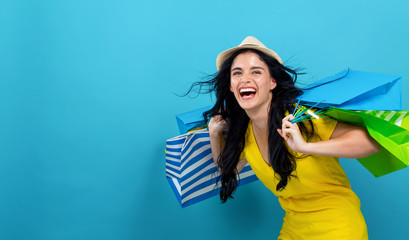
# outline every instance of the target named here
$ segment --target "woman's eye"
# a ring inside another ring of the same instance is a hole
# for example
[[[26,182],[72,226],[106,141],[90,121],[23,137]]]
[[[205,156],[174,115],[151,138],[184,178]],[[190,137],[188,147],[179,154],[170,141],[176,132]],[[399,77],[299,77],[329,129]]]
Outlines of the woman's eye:
[[[259,71],[254,71],[253,74],[261,74],[261,72]]]
[[[233,74],[233,76],[238,75],[242,74],[240,73],[242,72],[233,72],[232,76]]]

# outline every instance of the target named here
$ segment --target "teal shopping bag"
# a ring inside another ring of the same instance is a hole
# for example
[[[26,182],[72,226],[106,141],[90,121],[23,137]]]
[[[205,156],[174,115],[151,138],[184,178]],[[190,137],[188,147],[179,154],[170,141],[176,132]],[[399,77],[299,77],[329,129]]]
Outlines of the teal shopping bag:
[[[351,110],[397,110],[401,109],[401,85],[402,83],[401,76],[395,75],[356,71],[348,69],[339,73],[315,82],[303,88],[303,95],[298,98],[302,105],[314,105],[319,108],[333,107]]]
[[[189,131],[206,126],[206,122],[203,116],[203,113],[211,109],[212,107],[213,106],[209,106],[205,107],[186,112],[179,114],[176,115],[176,118],[180,133],[180,134],[184,134],[188,132]]]

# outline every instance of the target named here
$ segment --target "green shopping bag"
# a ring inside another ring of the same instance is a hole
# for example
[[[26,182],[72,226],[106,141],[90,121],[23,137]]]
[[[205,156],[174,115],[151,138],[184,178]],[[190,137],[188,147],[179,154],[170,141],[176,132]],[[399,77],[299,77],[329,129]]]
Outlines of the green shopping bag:
[[[380,152],[364,158],[358,159],[360,163],[376,177],[379,177],[395,171],[399,170],[408,166],[409,158],[409,111],[355,111],[336,108],[330,108],[325,114],[340,121],[362,126],[367,128],[369,133],[381,146]]]

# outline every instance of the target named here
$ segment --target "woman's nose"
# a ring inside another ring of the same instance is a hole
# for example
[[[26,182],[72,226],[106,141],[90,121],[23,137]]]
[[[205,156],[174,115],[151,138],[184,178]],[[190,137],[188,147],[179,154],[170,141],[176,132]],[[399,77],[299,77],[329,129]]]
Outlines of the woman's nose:
[[[249,82],[251,78],[250,77],[248,74],[243,74],[242,79],[241,77],[241,82]]]

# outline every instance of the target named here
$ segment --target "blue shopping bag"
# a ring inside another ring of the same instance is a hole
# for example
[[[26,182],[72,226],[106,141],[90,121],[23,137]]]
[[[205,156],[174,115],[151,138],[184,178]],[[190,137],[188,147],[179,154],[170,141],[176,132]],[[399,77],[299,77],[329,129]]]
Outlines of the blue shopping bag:
[[[206,126],[206,122],[203,116],[204,112],[209,110],[213,107],[212,106],[209,106],[205,107],[186,112],[179,114],[176,115],[176,118],[180,133],[180,134],[184,134],[194,129]]]
[[[314,105],[319,108],[333,107],[350,110],[397,110],[401,109],[401,85],[402,83],[401,76],[395,75],[356,71],[348,69],[334,75],[315,82],[303,88],[304,94],[299,97],[301,105]]]
[[[218,195],[220,191],[220,184],[216,183],[219,176],[219,172],[214,163],[210,145],[209,134],[207,130],[202,129],[172,138],[167,140],[166,151],[166,177],[174,193],[182,208],[191,205],[209,198]],[[254,181],[258,179],[255,175],[248,163],[239,174],[238,179],[238,187]]]

